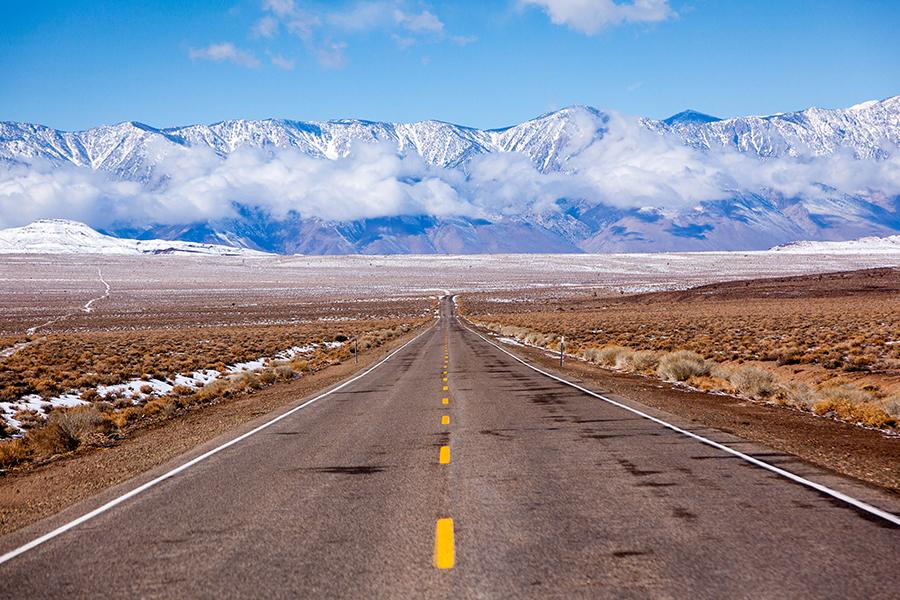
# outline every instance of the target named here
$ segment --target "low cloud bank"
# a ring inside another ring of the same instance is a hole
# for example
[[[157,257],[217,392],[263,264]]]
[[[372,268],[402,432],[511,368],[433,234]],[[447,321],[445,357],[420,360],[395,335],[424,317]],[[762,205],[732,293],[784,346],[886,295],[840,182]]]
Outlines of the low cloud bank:
[[[161,141],[148,152],[154,159],[153,179],[147,184],[119,180],[109,173],[39,160],[29,164],[0,164],[0,227],[22,226],[39,218],[71,218],[96,226],[174,224],[235,217],[238,205],[261,209],[277,219],[294,214],[331,220],[402,215],[466,216],[493,219],[553,211],[556,199],[565,198],[620,207],[655,207],[674,210],[688,209],[699,202],[727,197],[736,190],[815,198],[824,184],[846,193],[875,197],[900,195],[900,151],[882,161],[854,159],[848,152],[813,158],[762,159],[730,149],[702,151],[683,145],[679,140],[649,131],[635,120],[614,114],[603,125],[604,135],[597,137],[598,122],[577,120],[560,155],[564,171],[543,173],[522,153],[495,153],[475,157],[463,169],[446,169],[430,165],[416,154],[400,155],[390,143],[354,144],[348,156],[332,160],[313,158],[295,149],[239,149],[223,159],[207,148],[177,146]]]

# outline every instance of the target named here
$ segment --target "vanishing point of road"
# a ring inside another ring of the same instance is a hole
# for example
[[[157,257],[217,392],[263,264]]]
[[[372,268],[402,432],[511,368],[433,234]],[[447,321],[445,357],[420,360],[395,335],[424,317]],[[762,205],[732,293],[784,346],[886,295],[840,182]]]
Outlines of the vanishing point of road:
[[[444,298],[437,323],[377,366],[327,394],[301,400],[279,419],[182,460],[156,480],[127,484],[108,505],[87,502],[66,512],[68,521],[52,519],[6,538],[0,552],[0,597],[23,598],[270,598],[540,598],[669,597],[673,598],[896,597],[900,592],[900,529],[895,522],[690,436],[698,435],[810,481],[824,481],[840,495],[876,494],[880,509],[896,516],[900,501],[792,458],[713,430],[684,425],[681,431],[539,373],[467,328],[455,317],[453,303]]]

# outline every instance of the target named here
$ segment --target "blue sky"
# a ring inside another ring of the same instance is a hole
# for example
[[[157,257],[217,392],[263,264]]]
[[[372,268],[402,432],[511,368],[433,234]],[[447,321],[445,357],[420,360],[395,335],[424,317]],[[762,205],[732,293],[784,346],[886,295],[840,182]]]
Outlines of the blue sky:
[[[483,128],[509,125],[568,104],[585,104],[659,118],[689,107],[723,117],[794,110],[812,106],[837,107],[900,94],[900,2],[651,0],[501,0],[438,2],[391,0],[313,2],[300,0],[237,0],[217,2],[111,0],[94,2],[0,0],[0,120],[34,121],[66,130],[134,119],[161,127],[236,118],[280,117],[307,120],[347,117],[400,121],[434,118]]]

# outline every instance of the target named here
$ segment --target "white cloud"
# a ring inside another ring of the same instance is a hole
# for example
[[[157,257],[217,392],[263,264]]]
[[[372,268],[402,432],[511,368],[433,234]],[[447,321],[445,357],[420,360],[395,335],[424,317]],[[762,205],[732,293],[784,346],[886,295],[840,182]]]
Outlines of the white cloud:
[[[648,23],[664,21],[674,17],[675,13],[667,0],[634,0],[619,2],[612,0],[518,0],[521,6],[537,6],[543,8],[554,24],[567,26],[584,34],[593,35],[607,28],[628,23]]]
[[[340,69],[346,66],[347,60],[345,54],[347,43],[330,40],[326,40],[312,49],[314,55],[317,61],[323,68],[332,69]]]
[[[240,66],[254,68],[259,65],[259,60],[251,53],[238,48],[232,42],[223,42],[225,43],[211,44],[207,47],[196,49],[191,47],[188,51],[189,57],[193,60],[208,60],[216,62],[231,62]]]
[[[325,68],[341,68],[347,64],[345,51],[349,44],[340,38],[370,32],[380,32],[389,36],[402,50],[420,43],[448,41],[460,45],[472,44],[477,38],[467,36],[449,35],[442,20],[433,11],[419,7],[411,11],[408,0],[360,0],[334,8],[289,0],[266,0],[261,4],[266,15],[255,24],[251,33],[256,37],[273,37],[281,27],[302,41],[307,51]]]
[[[271,38],[276,34],[279,24],[275,18],[271,16],[264,16],[255,23],[252,29],[252,34],[256,37]]]
[[[686,209],[702,201],[728,198],[732,190],[780,194],[789,197],[817,198],[823,184],[847,193],[891,197],[900,194],[900,150],[884,161],[859,160],[842,153],[816,158],[763,159],[728,148],[703,151],[685,146],[679,140],[649,131],[634,119],[612,113],[605,122],[589,111],[573,114],[564,132],[570,141],[560,150],[566,172],[541,172],[525,154],[511,152],[474,157],[464,170],[433,167],[416,154],[402,155],[390,143],[355,143],[346,157],[330,160],[311,157],[294,148],[240,149],[223,158],[207,147],[185,148],[160,139],[149,144],[145,155],[159,157],[150,185],[121,181],[105,172],[37,160],[29,166],[0,163],[0,227],[23,225],[39,218],[65,217],[102,227],[125,223],[136,225],[175,224],[234,217],[236,204],[256,208],[280,219],[291,214],[337,220],[403,215],[467,216],[489,218],[528,215],[554,210],[554,202],[561,197],[620,207],[656,207],[675,210]]]
[[[270,54],[269,57],[272,64],[277,67],[281,69],[290,71],[294,69],[295,65],[295,61],[287,58],[280,54]]]
[[[432,13],[425,9],[419,13],[408,13],[398,9],[393,12],[394,21],[409,31],[414,33],[443,34],[444,30],[444,23]]]

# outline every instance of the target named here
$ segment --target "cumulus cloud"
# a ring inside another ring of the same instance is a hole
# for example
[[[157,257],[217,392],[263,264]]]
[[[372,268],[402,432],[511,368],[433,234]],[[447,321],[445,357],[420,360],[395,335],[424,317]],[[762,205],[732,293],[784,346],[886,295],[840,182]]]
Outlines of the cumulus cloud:
[[[348,155],[332,160],[312,157],[294,148],[240,148],[223,158],[207,147],[183,147],[161,139],[149,143],[145,153],[156,158],[151,181],[144,184],[118,180],[106,172],[38,160],[29,165],[0,163],[0,227],[22,225],[39,218],[63,217],[84,221],[94,226],[174,224],[238,217],[237,206],[251,207],[280,220],[294,215],[340,221],[399,215],[463,216],[492,219],[543,214],[554,211],[560,198],[625,208],[656,207],[666,210],[688,210],[699,202],[728,198],[735,190],[816,199],[825,185],[847,193],[875,197],[900,195],[900,151],[885,160],[861,160],[840,152],[829,156],[764,159],[729,148],[703,151],[683,145],[678,139],[649,131],[636,120],[613,113],[606,120],[589,111],[575,112],[566,122],[566,143],[559,149],[561,170],[545,170],[522,152],[499,152],[474,157],[463,169],[443,168],[426,163],[417,153],[403,154],[390,142],[352,144]]]
[[[189,48],[188,53],[189,57],[193,60],[207,60],[217,62],[231,62],[240,66],[252,68],[259,66],[259,61],[252,53],[238,48],[232,42],[222,42],[224,43],[211,44],[203,48]]]
[[[537,6],[543,9],[554,24],[567,26],[584,34],[593,35],[607,28],[628,23],[650,23],[664,21],[676,16],[668,0],[634,0],[619,2],[612,0],[518,0],[521,6]]]

